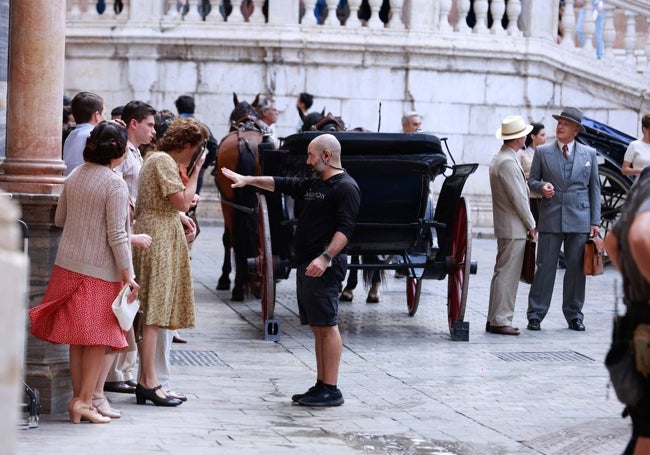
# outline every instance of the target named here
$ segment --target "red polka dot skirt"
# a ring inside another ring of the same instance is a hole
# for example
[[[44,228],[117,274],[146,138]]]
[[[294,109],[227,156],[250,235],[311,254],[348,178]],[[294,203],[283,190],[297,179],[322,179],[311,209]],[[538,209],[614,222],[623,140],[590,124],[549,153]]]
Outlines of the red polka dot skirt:
[[[127,341],[112,310],[112,303],[121,289],[121,283],[107,281],[70,271],[55,265],[41,304],[28,310],[31,321],[31,333],[40,339],[57,344],[84,345],[102,345],[117,350],[127,347]]]

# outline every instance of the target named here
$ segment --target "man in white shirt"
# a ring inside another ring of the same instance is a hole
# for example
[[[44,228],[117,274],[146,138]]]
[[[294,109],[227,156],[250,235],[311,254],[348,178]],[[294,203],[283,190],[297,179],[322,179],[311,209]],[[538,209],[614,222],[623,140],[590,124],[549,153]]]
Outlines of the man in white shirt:
[[[63,151],[63,159],[67,167],[63,175],[67,177],[75,168],[84,163],[83,154],[87,139],[95,126],[102,121],[104,121],[106,116],[103,99],[99,95],[89,92],[79,92],[73,98],[71,102],[71,108],[76,124],[75,129],[70,132],[64,144]]]
[[[127,147],[128,149],[126,158],[115,171],[121,173],[128,186],[131,205],[134,209],[137,196],[139,176],[143,161],[139,148],[140,145],[147,144],[155,137],[154,118],[156,111],[152,106],[141,101],[130,101],[122,110],[121,119],[126,125],[128,137]],[[133,351],[121,352],[117,354],[104,383],[104,391],[123,393],[134,393],[136,384],[135,379],[136,372],[137,352]],[[146,234],[131,235],[131,245],[146,249],[151,244],[152,238]]]

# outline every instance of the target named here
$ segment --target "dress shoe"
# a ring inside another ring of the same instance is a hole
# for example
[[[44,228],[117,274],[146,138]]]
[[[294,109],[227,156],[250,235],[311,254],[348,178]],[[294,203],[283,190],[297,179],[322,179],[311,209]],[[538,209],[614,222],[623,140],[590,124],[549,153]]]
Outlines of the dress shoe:
[[[111,421],[111,417],[106,417],[98,413],[96,409],[91,405],[89,405],[77,399],[73,404],[70,413],[70,422],[77,424],[83,419],[92,423],[108,423]]]
[[[486,332],[490,332],[490,323],[491,322],[487,321],[485,326],[485,330]]]
[[[585,327],[581,319],[577,318],[574,318],[569,324],[569,329],[576,331],[585,331]]]
[[[104,387],[104,391],[119,393],[131,394],[135,393],[136,389],[135,387],[128,384],[124,381],[118,381],[116,382],[105,382]]]
[[[518,335],[520,334],[519,329],[511,326],[490,326],[490,333],[504,335]]]
[[[129,380],[125,381],[127,385],[128,385],[135,388],[137,386],[137,382],[133,380]]]
[[[97,412],[103,416],[108,417],[113,419],[117,419],[121,417],[121,411],[115,409],[111,407],[108,401],[105,397],[92,397],[92,405],[96,408]]]
[[[537,331],[541,330],[540,320],[538,319],[532,319],[528,321],[527,329],[530,330]]]
[[[176,335],[174,335],[172,341],[173,343],[186,344],[187,342],[187,340],[183,339]]]
[[[145,388],[141,384],[137,384],[135,393],[136,395],[136,400],[137,404],[142,405],[146,404],[147,399],[157,406],[174,407],[179,405],[183,402],[179,399],[168,397],[169,396],[161,397],[155,392],[163,387],[160,385],[150,389]]]

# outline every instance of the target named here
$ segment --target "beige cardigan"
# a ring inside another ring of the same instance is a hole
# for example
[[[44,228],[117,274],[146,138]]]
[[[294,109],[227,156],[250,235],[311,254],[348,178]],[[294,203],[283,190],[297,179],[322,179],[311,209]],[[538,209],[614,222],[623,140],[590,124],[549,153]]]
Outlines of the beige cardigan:
[[[117,282],[122,281],[121,270],[132,267],[128,213],[129,195],[127,185],[124,180],[107,166],[90,163],[85,163],[73,171],[66,179],[55,214],[55,225],[64,228],[56,257],[55,264],[68,270],[108,281]]]

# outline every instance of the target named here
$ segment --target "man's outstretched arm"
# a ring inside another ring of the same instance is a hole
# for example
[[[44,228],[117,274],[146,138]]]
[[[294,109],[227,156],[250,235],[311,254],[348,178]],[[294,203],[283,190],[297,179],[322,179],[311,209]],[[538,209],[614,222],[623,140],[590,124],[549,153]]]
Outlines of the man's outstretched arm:
[[[233,181],[231,185],[232,188],[240,188],[249,185],[254,186],[267,191],[273,192],[275,189],[275,182],[273,177],[265,176],[245,176],[237,173],[227,168],[223,167],[220,169],[224,176]]]

